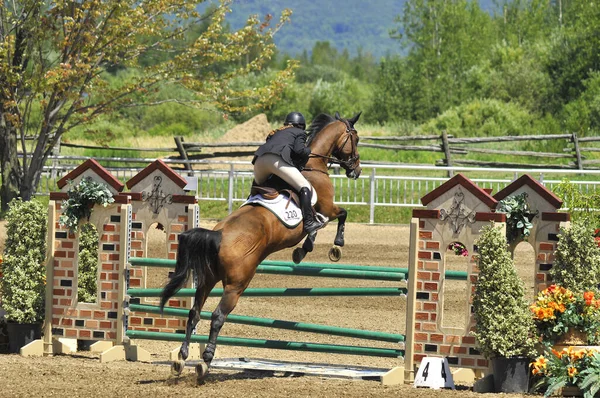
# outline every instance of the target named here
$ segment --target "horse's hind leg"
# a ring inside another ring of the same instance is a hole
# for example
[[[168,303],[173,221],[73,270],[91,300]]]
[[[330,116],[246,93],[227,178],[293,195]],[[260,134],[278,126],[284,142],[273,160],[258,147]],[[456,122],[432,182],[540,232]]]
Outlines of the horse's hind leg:
[[[208,343],[205,349],[202,357],[203,361],[196,367],[198,382],[201,383],[208,373],[208,370],[214,357],[218,335],[227,317],[235,307],[244,289],[237,286],[228,285],[225,286],[223,295],[217,307],[213,312],[211,318],[211,323]]]
[[[184,368],[185,362],[189,355],[189,345],[192,333],[200,319],[200,312],[210,292],[216,283],[217,282],[212,282],[202,288],[198,288],[195,293],[194,304],[189,312],[188,319],[186,326],[186,333],[184,342],[183,342],[179,352],[179,360],[172,363],[172,373],[175,375],[180,375]]]

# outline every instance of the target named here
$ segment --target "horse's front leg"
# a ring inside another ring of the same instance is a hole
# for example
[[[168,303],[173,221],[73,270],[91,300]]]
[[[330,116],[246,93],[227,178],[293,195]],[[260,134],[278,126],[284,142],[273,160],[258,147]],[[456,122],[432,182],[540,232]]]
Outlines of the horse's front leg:
[[[338,219],[338,223],[336,236],[334,240],[334,245],[338,246],[343,247],[345,243],[344,240],[345,224],[347,216],[347,211],[343,208],[338,208],[339,212],[337,217]]]
[[[307,236],[301,248],[297,248],[293,250],[292,257],[294,264],[299,264],[303,260],[307,253],[312,252],[314,248],[314,244],[317,234],[316,230]]]
[[[343,208],[334,206],[332,210],[332,216],[330,216],[330,219],[338,219],[338,223],[337,230],[333,245],[329,251],[328,256],[331,261],[336,262],[340,260],[342,255],[341,247],[343,247],[345,243],[344,240],[345,224],[347,216],[347,211]]]

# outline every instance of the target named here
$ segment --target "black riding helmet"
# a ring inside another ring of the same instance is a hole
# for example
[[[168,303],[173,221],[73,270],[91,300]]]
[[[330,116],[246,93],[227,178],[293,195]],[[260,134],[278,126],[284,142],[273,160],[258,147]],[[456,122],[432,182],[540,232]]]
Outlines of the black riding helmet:
[[[290,124],[296,127],[300,128],[304,130],[306,128],[306,124],[304,116],[301,113],[297,112],[290,112],[286,117],[284,123],[284,125],[290,125]]]

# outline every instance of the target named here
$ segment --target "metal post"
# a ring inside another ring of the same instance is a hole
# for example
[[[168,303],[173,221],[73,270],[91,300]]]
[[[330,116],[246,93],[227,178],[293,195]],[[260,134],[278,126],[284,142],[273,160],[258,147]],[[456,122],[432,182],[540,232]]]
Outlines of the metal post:
[[[370,218],[369,222],[370,224],[374,224],[375,201],[375,186],[376,182],[375,177],[375,168],[372,168],[372,169],[370,177],[370,198],[369,202],[370,208]]]
[[[230,164],[230,168],[228,173],[229,177],[228,186],[228,213],[231,214],[233,210],[233,205],[234,177],[234,164]]]
[[[57,171],[59,166],[59,162],[57,159],[53,159],[52,161],[51,180],[55,180],[57,176]],[[51,152],[52,157],[53,156],[59,156],[60,154],[61,141],[61,137],[59,137],[54,147]]]

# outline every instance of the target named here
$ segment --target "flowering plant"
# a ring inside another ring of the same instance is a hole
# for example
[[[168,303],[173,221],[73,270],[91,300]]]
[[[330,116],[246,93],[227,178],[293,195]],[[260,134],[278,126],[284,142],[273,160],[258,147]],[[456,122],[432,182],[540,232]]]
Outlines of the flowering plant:
[[[549,345],[555,344],[563,334],[567,333],[571,329],[578,330],[586,335],[588,343],[594,344],[600,341],[600,300],[595,298],[595,292],[587,291],[583,293],[574,293],[568,289],[557,285],[552,285],[538,294],[537,299],[531,307],[534,317],[534,321],[538,332],[543,342]]]
[[[465,256],[465,257],[469,255],[469,253],[465,246],[461,243],[457,242],[452,242],[448,247],[448,249],[453,251],[457,256]]]
[[[533,375],[542,377],[535,386],[536,389],[546,385],[545,397],[547,397],[551,395],[561,388],[568,386],[575,386],[581,389],[585,397],[593,397],[600,388],[600,353],[592,349],[576,349],[569,347],[559,351],[553,349],[546,354],[538,357],[536,361],[531,364]]]
[[[596,228],[594,232],[594,238],[599,248],[600,246],[600,228]]]

